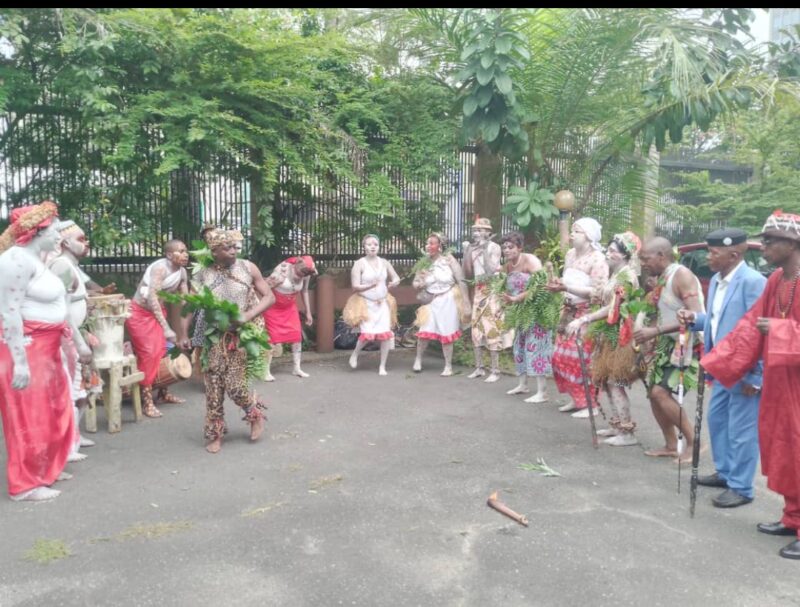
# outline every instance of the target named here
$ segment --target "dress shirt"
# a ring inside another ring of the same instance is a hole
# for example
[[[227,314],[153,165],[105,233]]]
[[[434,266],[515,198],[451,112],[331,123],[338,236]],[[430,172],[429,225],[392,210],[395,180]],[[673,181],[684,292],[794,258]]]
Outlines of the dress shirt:
[[[719,318],[727,291],[729,285],[735,274],[744,263],[742,259],[726,276],[717,278],[715,296],[711,308],[711,314],[710,321],[711,327],[712,343],[716,343],[716,335],[719,323]]]

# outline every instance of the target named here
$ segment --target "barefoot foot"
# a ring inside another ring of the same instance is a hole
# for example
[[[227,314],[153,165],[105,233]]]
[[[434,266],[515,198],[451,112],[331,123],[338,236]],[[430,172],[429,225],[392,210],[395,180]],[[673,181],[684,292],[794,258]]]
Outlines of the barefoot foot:
[[[674,458],[678,455],[676,450],[674,448],[664,447],[659,449],[654,449],[648,450],[644,452],[645,455],[651,457],[670,457]]]
[[[205,448],[206,448],[207,452],[214,454],[218,453],[221,449],[222,443],[222,439],[221,437],[211,441],[207,444]]]
[[[250,437],[251,441],[255,441],[260,437],[263,432],[265,425],[263,417],[260,417],[252,422],[251,423],[251,430]]]

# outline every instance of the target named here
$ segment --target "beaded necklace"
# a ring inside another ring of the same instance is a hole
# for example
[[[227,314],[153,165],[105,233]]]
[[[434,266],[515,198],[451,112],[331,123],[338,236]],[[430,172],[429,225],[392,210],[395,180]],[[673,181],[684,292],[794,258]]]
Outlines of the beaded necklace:
[[[791,283],[788,295],[788,303],[784,309],[784,307],[781,302],[782,294],[786,292],[788,287],[789,281],[784,281],[782,287],[778,292],[777,299],[777,305],[781,318],[785,319],[788,313],[791,311],[798,282],[800,279],[800,270],[796,274],[794,279]]]

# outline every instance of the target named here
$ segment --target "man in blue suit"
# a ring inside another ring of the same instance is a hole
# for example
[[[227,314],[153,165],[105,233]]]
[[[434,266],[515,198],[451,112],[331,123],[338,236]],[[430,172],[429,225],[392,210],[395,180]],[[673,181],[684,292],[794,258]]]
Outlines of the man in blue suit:
[[[714,507],[729,508],[750,503],[753,499],[753,480],[759,456],[758,439],[758,412],[763,368],[760,361],[745,378],[729,390],[715,380],[708,412],[708,425],[716,473],[698,478],[700,485],[725,488],[724,492],[711,499]],[[716,272],[710,282],[706,313],[696,313],[689,310],[679,310],[678,317],[695,331],[703,331],[706,352],[727,335],[761,295],[767,280],[758,272],[745,265],[744,255],[747,250],[746,233],[740,229],[727,228],[713,231],[706,236],[709,267]]]

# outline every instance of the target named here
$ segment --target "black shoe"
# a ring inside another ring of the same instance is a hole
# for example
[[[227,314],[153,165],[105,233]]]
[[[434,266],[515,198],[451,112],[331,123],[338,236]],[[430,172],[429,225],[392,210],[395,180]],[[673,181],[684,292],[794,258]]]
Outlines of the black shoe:
[[[800,560],[800,540],[797,540],[780,549],[779,554],[781,557],[791,559],[796,559]]]
[[[727,488],[728,486],[726,481],[720,476],[718,472],[715,472],[714,474],[703,476],[698,477],[697,481],[698,485],[712,487]]]
[[[787,527],[779,521],[774,523],[761,523],[757,524],[757,531],[770,535],[785,536],[797,535],[797,530]]]
[[[722,508],[732,508],[747,504],[753,501],[753,498],[746,497],[730,489],[728,489],[711,499],[712,503],[715,507]]]

